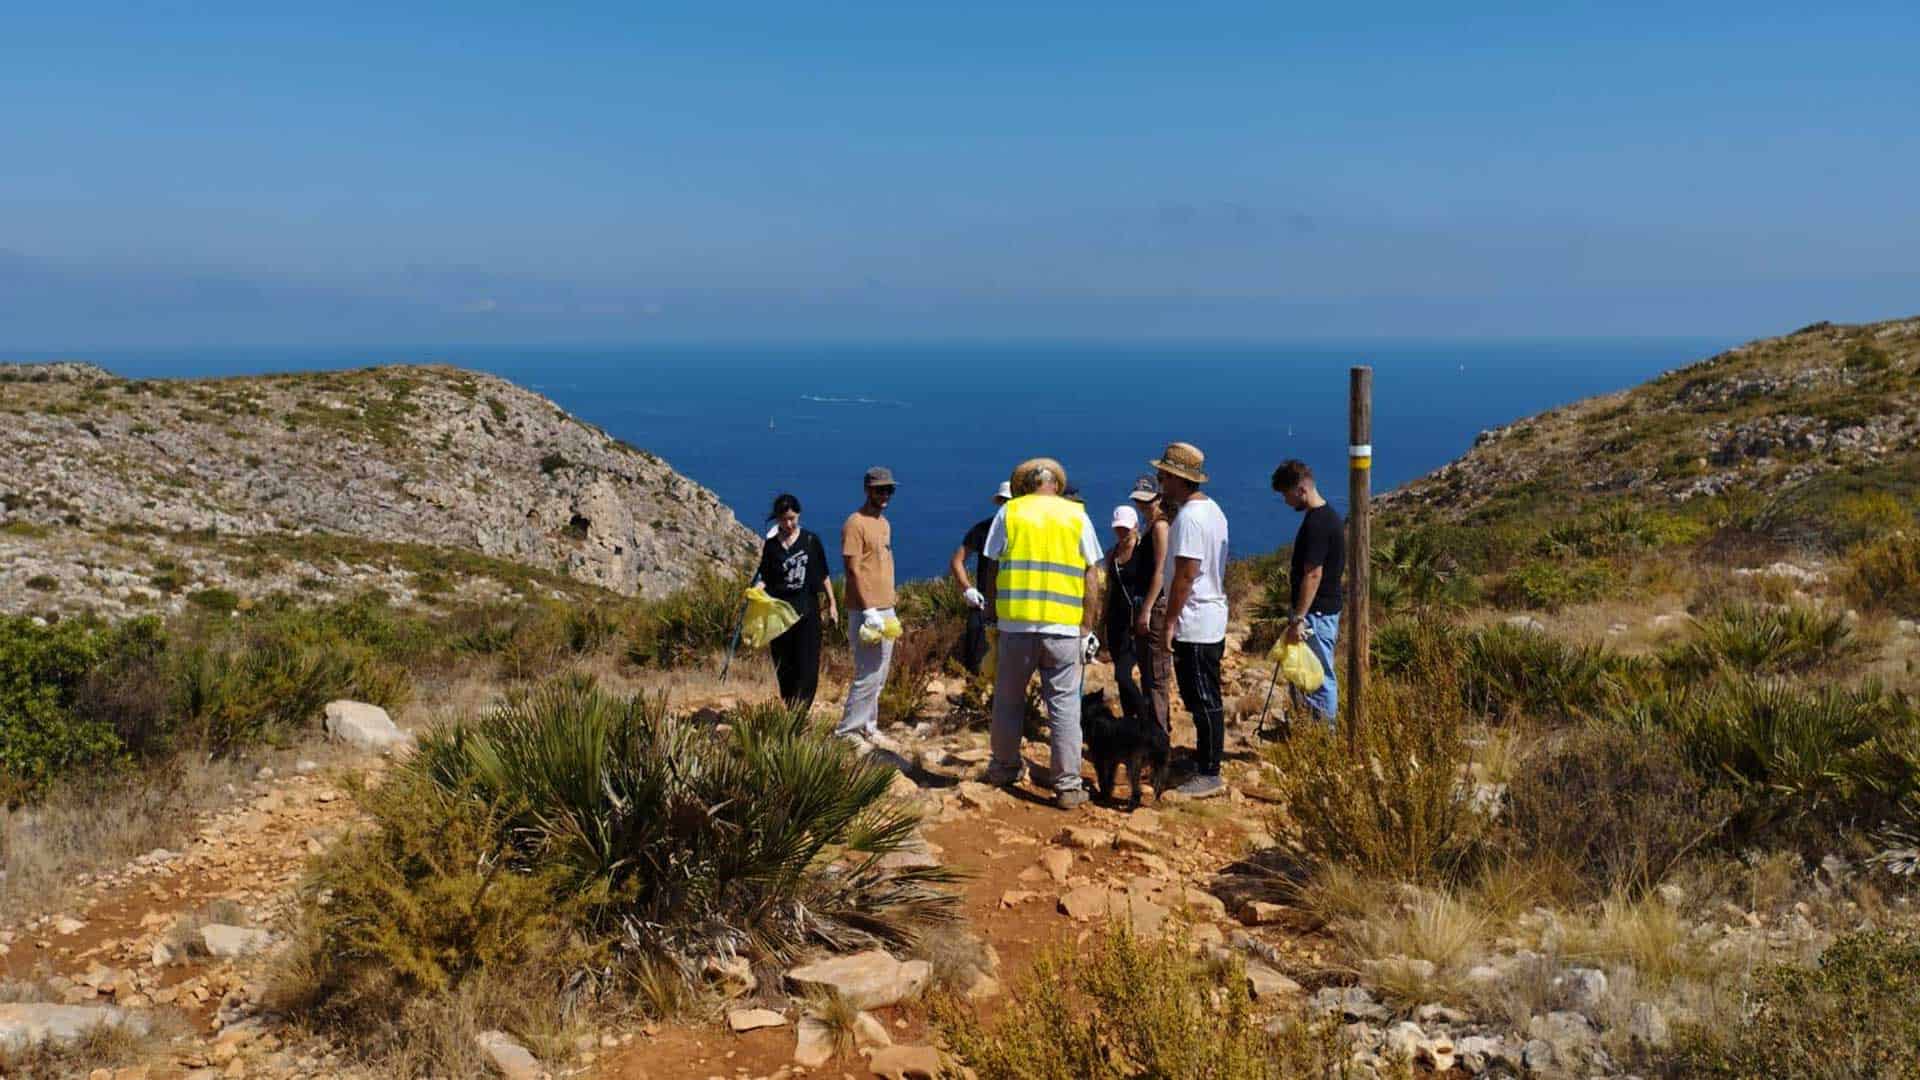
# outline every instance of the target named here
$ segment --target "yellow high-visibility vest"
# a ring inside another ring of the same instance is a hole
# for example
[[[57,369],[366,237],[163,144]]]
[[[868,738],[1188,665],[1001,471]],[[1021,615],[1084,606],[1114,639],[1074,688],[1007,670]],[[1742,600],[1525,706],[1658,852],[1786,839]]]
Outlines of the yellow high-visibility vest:
[[[1001,621],[1078,626],[1082,619],[1087,564],[1081,553],[1084,513],[1079,505],[1058,496],[1035,494],[1012,499],[1004,508],[1006,545],[999,561],[996,580],[996,615]]]

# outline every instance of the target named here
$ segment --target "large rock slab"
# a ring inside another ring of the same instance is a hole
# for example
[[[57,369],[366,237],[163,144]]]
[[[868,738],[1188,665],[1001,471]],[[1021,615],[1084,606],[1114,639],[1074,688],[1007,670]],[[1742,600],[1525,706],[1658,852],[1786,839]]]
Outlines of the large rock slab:
[[[145,1015],[109,1006],[15,1003],[0,1005],[0,1049],[17,1052],[46,1043],[65,1045],[79,1040],[89,1032],[101,1026],[121,1028],[141,1034],[148,1030],[149,1019]]]
[[[814,962],[790,970],[786,975],[798,990],[816,989],[837,994],[861,1010],[889,1006],[917,996],[931,979],[931,965],[924,961],[900,961],[881,949],[868,951]]]
[[[1133,895],[1124,890],[1096,884],[1081,887],[1063,894],[1057,903],[1060,912],[1077,921],[1111,918],[1126,919],[1136,935],[1147,938],[1158,937],[1168,915],[1167,909],[1143,897]]]
[[[374,753],[383,753],[412,744],[412,736],[396,727],[384,707],[347,700],[336,700],[325,705],[324,728],[328,735],[363,751]]]
[[[735,1033],[743,1033],[766,1028],[786,1026],[787,1018],[779,1012],[763,1008],[729,1010],[727,1014],[728,1025]]]

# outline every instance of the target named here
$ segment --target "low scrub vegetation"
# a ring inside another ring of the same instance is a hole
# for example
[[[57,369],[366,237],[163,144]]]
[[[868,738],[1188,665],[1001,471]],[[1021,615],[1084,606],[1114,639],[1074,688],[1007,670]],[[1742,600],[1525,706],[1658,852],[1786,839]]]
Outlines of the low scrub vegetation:
[[[1837,667],[1858,659],[1864,648],[1852,633],[1843,614],[1818,611],[1803,605],[1764,605],[1745,603],[1724,606],[1698,618],[1692,638],[1668,650],[1661,658],[1667,668],[1688,677],[1699,678],[1724,668],[1739,672],[1777,675],[1798,674]]]
[[[1331,1025],[1285,1024],[1269,1033],[1255,1014],[1243,968],[1236,960],[1219,964],[1196,955],[1178,935],[1151,942],[1138,937],[1123,925],[1113,925],[1094,943],[1081,947],[1065,941],[1043,951],[1013,990],[1012,1000],[989,1024],[968,1005],[947,1000],[935,1010],[950,1046],[982,1080],[1113,1080],[1158,1076],[1170,1080],[1290,1080],[1295,1077],[1328,1075],[1343,1063],[1339,1034]]]
[[[737,956],[771,966],[804,947],[903,946],[954,911],[941,869],[887,869],[881,859],[909,843],[918,819],[889,796],[892,770],[868,762],[779,707],[752,707],[729,715],[724,728],[672,714],[659,698],[616,696],[581,678],[566,678],[528,690],[488,717],[435,729],[396,776],[363,797],[372,827],[323,859],[309,885],[299,962],[285,973],[280,995],[289,1008],[360,1035],[380,1031],[398,1002],[463,994],[501,981],[544,987],[542,1000],[621,1000],[637,995],[656,1006],[697,997],[704,964]]]
[[[1693,1025],[1681,1031],[1678,1049],[1664,1072],[1671,1077],[1753,1078],[1779,1076],[1920,1078],[1920,1071],[1920,943],[1910,934],[1869,930],[1846,936],[1827,949],[1815,966],[1771,965],[1755,979],[1752,1022],[1719,1026]]]
[[[1911,618],[1920,618],[1920,530],[1907,530],[1861,546],[1847,557],[1843,573],[1842,588],[1848,600],[1866,610],[1887,612]]]

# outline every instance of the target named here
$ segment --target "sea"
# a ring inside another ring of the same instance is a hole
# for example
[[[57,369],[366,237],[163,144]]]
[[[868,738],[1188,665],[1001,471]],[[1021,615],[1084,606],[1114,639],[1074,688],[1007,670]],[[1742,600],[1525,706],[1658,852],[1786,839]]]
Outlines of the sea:
[[[861,476],[870,465],[888,465],[899,483],[891,510],[897,571],[902,579],[938,576],[969,526],[991,513],[994,489],[1022,459],[1043,454],[1061,460],[1104,537],[1112,511],[1169,440],[1192,442],[1205,452],[1210,492],[1227,514],[1235,556],[1269,551],[1290,541],[1298,521],[1269,486],[1274,466],[1292,456],[1311,464],[1331,502],[1346,510],[1349,373],[1356,364],[1373,367],[1373,490],[1381,493],[1466,453],[1478,432],[1584,397],[1627,387],[1731,345],[1708,338],[1573,341],[1222,345],[1057,344],[850,346],[371,346],[114,349],[43,355],[6,354],[8,359],[86,359],[129,378],[204,377],[422,362],[449,363],[494,373],[547,395],[567,410],[656,455],[719,494],[748,526],[760,526],[775,495],[790,491],[802,501],[804,522],[835,547],[841,521],[862,502]]]

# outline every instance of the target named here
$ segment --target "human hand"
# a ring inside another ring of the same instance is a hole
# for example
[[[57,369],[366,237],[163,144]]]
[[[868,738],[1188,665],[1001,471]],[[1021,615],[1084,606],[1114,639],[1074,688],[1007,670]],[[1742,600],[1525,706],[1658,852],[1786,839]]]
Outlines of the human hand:
[[[1099,641],[1096,635],[1090,632],[1085,635],[1082,644],[1082,654],[1083,662],[1090,663],[1096,659],[1100,645]]]
[[[1303,639],[1304,622],[1298,621],[1289,621],[1283,633],[1283,641],[1289,645],[1300,643]]]
[[[1137,637],[1144,638],[1150,634],[1150,620],[1148,612],[1142,611],[1136,616],[1133,626],[1133,631]]]
[[[1162,628],[1155,640],[1155,646],[1158,652],[1170,655],[1173,651],[1174,625],[1170,619]]]
[[[975,610],[985,610],[985,599],[983,595],[977,588],[970,587],[965,590],[963,595],[966,603]]]

